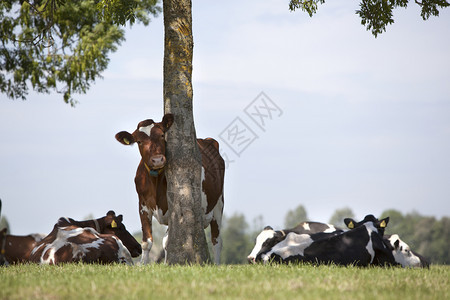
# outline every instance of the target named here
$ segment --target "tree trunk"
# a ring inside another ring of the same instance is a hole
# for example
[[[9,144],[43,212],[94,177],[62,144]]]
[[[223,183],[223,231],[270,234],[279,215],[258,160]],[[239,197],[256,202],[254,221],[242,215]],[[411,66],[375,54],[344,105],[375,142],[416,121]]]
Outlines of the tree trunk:
[[[191,0],[163,0],[163,7],[165,34],[164,69],[164,88],[163,92],[165,113],[172,113],[174,117],[174,123],[166,135],[167,145],[166,153],[167,159],[166,173],[167,179],[167,189],[169,209],[169,234],[167,244],[167,263],[172,264],[205,263],[209,260],[209,256],[203,224],[203,213],[201,205],[201,158],[197,143],[193,117],[192,64],[193,48]]]

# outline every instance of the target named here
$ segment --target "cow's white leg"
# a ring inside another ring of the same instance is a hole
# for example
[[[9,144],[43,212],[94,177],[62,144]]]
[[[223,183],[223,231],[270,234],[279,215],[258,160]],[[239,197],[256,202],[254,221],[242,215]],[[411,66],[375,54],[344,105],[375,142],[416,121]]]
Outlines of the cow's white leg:
[[[152,211],[145,205],[141,204],[140,215],[143,236],[142,239],[142,251],[141,264],[150,264],[150,252],[153,244],[152,227]],[[146,200],[140,197],[140,203],[145,203]]]
[[[222,247],[222,240],[221,236],[220,236],[216,239],[217,243],[216,245],[213,245],[214,256],[214,260],[215,264],[219,264],[220,262],[220,258]]]
[[[168,227],[166,231],[166,232],[162,240],[162,244],[164,251],[165,256],[164,259],[164,263],[167,263],[167,249],[168,233],[169,232]]]
[[[210,223],[211,229],[211,240],[213,245],[214,259],[215,264],[220,264],[220,258],[222,247],[221,228],[224,204],[223,195],[221,195],[216,205],[213,210],[213,217]]]
[[[153,242],[151,238],[149,238],[145,241],[143,241],[142,246],[142,251],[141,264],[149,264],[150,262],[150,253],[152,246]]]

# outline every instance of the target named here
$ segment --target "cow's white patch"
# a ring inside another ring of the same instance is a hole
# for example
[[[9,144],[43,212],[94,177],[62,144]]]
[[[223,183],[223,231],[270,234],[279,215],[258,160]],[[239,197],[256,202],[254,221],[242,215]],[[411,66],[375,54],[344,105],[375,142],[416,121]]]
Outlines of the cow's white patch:
[[[275,233],[276,232],[272,229],[265,229],[267,230],[263,230],[256,238],[256,243],[253,249],[249,255],[248,254],[248,259],[255,259],[258,253],[260,252],[265,241],[274,237]]]
[[[219,264],[220,262],[220,258],[221,252],[223,245],[222,238],[219,236],[216,241],[216,243],[217,244],[213,245],[214,259],[215,264]]]
[[[118,258],[119,262],[128,264],[129,265],[133,265],[133,262],[132,257],[129,251],[123,244],[121,240],[115,236],[112,236],[116,241],[118,245]]]
[[[153,123],[149,125],[144,127],[140,127],[139,130],[140,131],[145,133],[149,136],[150,136],[151,130],[154,126],[154,123]]]
[[[310,231],[310,228],[309,223],[305,222],[306,223],[303,223],[302,227],[306,230]]]
[[[140,213],[143,214],[144,212],[147,213],[149,220],[152,221],[152,217],[153,217],[162,225],[168,225],[168,216],[167,211],[165,215],[162,210],[156,206],[155,209],[156,210],[151,209],[144,205],[141,205],[141,208]]]
[[[372,263],[375,256],[375,253],[373,247],[372,238],[370,237],[367,246],[366,244],[366,249],[371,256],[370,264],[371,263]]]
[[[332,233],[338,230],[332,225],[328,224],[326,225],[330,227],[328,228],[323,232],[326,233]]]
[[[402,265],[402,267],[419,267],[421,266],[421,262],[420,258],[413,253],[410,249],[409,245],[404,242],[400,238],[396,233],[389,238],[390,245],[391,244],[394,249],[392,253],[396,262]],[[395,245],[396,241],[398,241],[398,243],[397,248]]]
[[[283,260],[289,257],[298,255],[303,256],[304,254],[304,250],[310,246],[313,242],[309,234],[297,234],[291,231],[284,240],[274,246],[267,254],[270,257],[273,253],[279,255]]]
[[[141,209],[140,212],[142,215],[145,211],[148,215],[151,215],[151,213],[150,209],[146,206],[145,205],[141,205]]]
[[[169,232],[168,227],[166,231],[166,232],[162,240],[162,243],[165,255],[164,262],[167,263],[167,245]]]
[[[374,226],[372,222],[369,222],[364,224],[365,228],[366,227],[367,232],[369,236],[369,241],[367,245],[366,244],[366,249],[371,256],[370,264],[371,263],[372,263],[375,257],[375,252],[373,248],[372,236],[372,232],[378,232],[378,231]]]
[[[31,251],[31,255],[35,255],[33,254],[36,253],[39,249],[40,248],[45,245],[43,244],[40,245],[32,249],[34,250]]]
[[[211,212],[205,216],[204,225],[205,229],[212,221],[216,223],[218,227],[218,236],[214,238],[211,236],[212,240],[214,256],[214,260],[215,264],[219,264],[220,262],[220,256],[222,248],[221,228],[223,212],[224,202],[223,197],[223,193],[219,198],[215,206]],[[211,231],[211,235],[213,234]]]
[[[99,249],[102,244],[106,241],[102,238],[98,238],[96,239],[90,243],[78,244],[71,244],[72,246],[72,257],[75,261],[77,258],[81,258],[84,257],[87,252],[92,251],[89,249]],[[90,228],[85,228],[88,229],[92,229]]]
[[[144,240],[141,246],[142,247],[142,251],[141,264],[149,264],[150,262],[150,253],[152,246],[153,242],[151,238],[148,238],[145,242]]]
[[[215,206],[210,212],[206,214],[206,208],[205,206],[204,212],[205,212],[203,221],[204,227],[206,229],[213,219],[215,219],[219,227],[219,232],[221,226],[222,218],[224,203],[223,199],[223,195],[221,195],[218,200]]]
[[[159,224],[168,226],[168,219],[169,215],[168,214],[168,210],[165,215],[162,210],[163,209],[158,208],[158,206],[156,206],[156,208],[153,212],[153,216],[159,223]]]
[[[213,214],[213,211],[207,214],[207,208],[208,204],[207,200],[207,196],[202,187],[201,192],[201,203],[204,215],[205,215],[204,221],[206,221],[204,223],[208,224],[211,222]],[[202,186],[205,179],[205,170],[203,166],[202,165],[201,172],[201,180]]]
[[[84,230],[90,230],[94,236],[98,237],[98,233],[94,229],[90,228],[82,228],[78,227],[70,230],[66,230],[67,227],[58,228],[56,239],[51,243],[47,244],[42,252],[40,259],[40,264],[56,264],[55,254],[58,250],[64,246],[69,243],[68,240],[69,238],[77,236],[83,233]],[[33,254],[40,247],[38,247],[33,250]],[[47,259],[43,259],[46,254],[48,255]]]
[[[36,233],[34,234],[30,234],[31,237],[37,242],[41,241],[46,235],[44,234]]]

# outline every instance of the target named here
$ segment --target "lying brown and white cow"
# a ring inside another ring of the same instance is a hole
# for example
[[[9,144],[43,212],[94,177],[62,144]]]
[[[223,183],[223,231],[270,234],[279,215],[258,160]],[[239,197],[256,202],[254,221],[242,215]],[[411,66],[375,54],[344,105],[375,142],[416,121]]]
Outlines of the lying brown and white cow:
[[[111,210],[107,212],[106,216],[101,218],[83,221],[76,221],[70,218],[60,218],[57,223],[57,226],[62,227],[73,225],[84,228],[89,227],[95,229],[98,233],[103,234],[112,234],[118,237],[129,251],[132,257],[138,257],[142,252],[142,248],[138,241],[127,231],[125,226],[123,223],[123,216],[121,215],[116,216],[115,212]]]
[[[153,243],[152,228],[152,216],[161,224],[168,225],[167,183],[164,170],[166,162],[165,151],[166,145],[165,134],[174,122],[174,116],[167,113],[159,124],[150,119],[140,122],[133,133],[123,131],[116,134],[116,140],[125,145],[130,145],[137,143],[141,155],[141,159],[135,177],[135,184],[139,199],[139,212],[142,226],[143,236],[142,250],[143,249],[142,263],[149,263],[149,254]],[[222,244],[220,233],[224,202],[223,193],[224,171],[224,161],[219,152],[219,143],[213,139],[197,139],[202,158],[202,173],[203,177],[202,184],[202,205],[204,212],[204,226],[211,226],[211,238],[214,250],[215,263],[219,263]]]
[[[42,240],[46,236],[41,234],[33,234],[22,236],[15,235],[11,235],[7,234],[7,230],[6,228],[0,231],[0,265],[5,264],[14,264],[28,262],[31,252],[38,242]]]
[[[56,224],[52,232],[36,245],[32,251],[29,260],[32,262],[43,264],[54,264],[78,262],[89,263],[122,263],[133,264],[130,252],[122,243],[120,239],[112,234],[100,234],[90,226],[84,228],[72,225],[61,227]]]

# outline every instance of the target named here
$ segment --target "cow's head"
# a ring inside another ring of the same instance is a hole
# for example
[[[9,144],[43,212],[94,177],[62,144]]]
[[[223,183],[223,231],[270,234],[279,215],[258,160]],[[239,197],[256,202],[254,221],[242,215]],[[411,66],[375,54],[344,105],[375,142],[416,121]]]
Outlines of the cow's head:
[[[274,246],[285,238],[286,234],[282,231],[275,231],[271,226],[266,226],[262,232],[256,237],[256,242],[254,247],[250,254],[248,255],[247,259],[249,263],[255,263],[258,259],[260,260],[262,254],[266,253],[271,250]]]
[[[357,222],[351,218],[346,218],[345,217],[344,222],[349,229],[352,229],[357,228],[364,225],[365,223],[372,222],[374,226],[380,234],[382,237],[389,221],[389,217],[379,220],[375,217],[372,215],[367,215],[362,221],[358,222]]]
[[[377,265],[383,266],[388,265],[395,265],[399,264],[396,262],[392,252],[384,240],[383,236],[388,223],[389,223],[389,217],[380,220],[376,218],[372,215],[367,215],[362,221],[358,222],[350,218],[345,218],[344,222],[349,229],[357,231],[365,227],[369,236],[369,243],[367,246],[373,250],[375,255],[370,263]]]
[[[140,244],[127,230],[125,226],[122,222],[124,217],[121,215],[116,216],[115,211],[109,211],[104,218],[105,224],[105,228],[102,233],[110,234],[114,234],[121,240],[123,244],[129,251],[132,257],[137,257],[142,253],[142,249]]]
[[[166,114],[160,123],[156,123],[150,119],[143,121],[139,123],[136,130],[132,133],[126,131],[122,131],[116,134],[115,137],[119,142],[125,145],[131,145],[137,142],[143,163],[151,175],[158,174],[157,170],[163,169],[166,163],[165,150],[165,133],[170,128],[174,121],[174,118],[172,114]]]
[[[388,243],[388,247],[392,252],[392,253],[396,262],[404,267],[424,267],[429,268],[429,263],[424,257],[410,249],[409,245],[400,239],[399,235],[395,234],[385,238]]]

